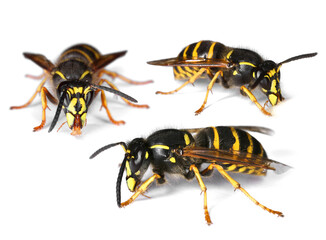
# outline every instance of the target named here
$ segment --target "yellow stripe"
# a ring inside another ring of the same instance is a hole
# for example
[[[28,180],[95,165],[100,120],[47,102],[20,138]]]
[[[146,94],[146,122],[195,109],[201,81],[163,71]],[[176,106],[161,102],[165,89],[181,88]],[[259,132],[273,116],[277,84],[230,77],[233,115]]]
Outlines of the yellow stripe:
[[[72,52],[77,52],[81,54],[87,59],[89,63],[92,63],[92,59],[87,55],[88,54],[82,51],[83,50],[75,49],[71,49],[67,51],[62,54],[61,57],[62,58],[66,55]]]
[[[247,152],[251,154],[253,151],[253,143],[251,135],[248,133],[246,133],[250,144],[249,145],[247,148]]]
[[[96,59],[98,59],[100,56],[100,54],[93,48],[87,45],[82,45],[83,47],[90,51],[94,54]]]
[[[213,50],[214,52],[214,48],[216,44],[216,42],[212,43],[212,44],[210,48],[208,53],[207,58],[210,59],[213,57],[213,52],[214,54]]]
[[[231,50],[227,55],[226,57],[228,60],[233,52],[233,50]]]
[[[238,168],[238,172],[240,172],[240,173],[245,171],[247,168],[248,167],[243,167],[239,169]]]
[[[219,135],[216,128],[214,127],[210,127],[213,129],[214,135],[214,140],[213,144],[215,148],[215,149],[219,149]]]
[[[183,53],[183,58],[186,59],[187,58],[187,54],[186,54],[188,50],[190,45],[188,45],[185,49]]]
[[[58,74],[62,79],[67,80],[63,74],[62,72],[58,71],[56,71],[55,74]]]
[[[232,171],[236,169],[237,166],[234,164],[230,166],[227,168],[228,171]]]
[[[253,64],[249,62],[241,62],[238,64],[243,65],[247,65],[251,66],[255,68],[256,66]]]
[[[184,134],[184,136],[185,144],[188,145],[190,144],[190,139],[188,135],[189,134]]]
[[[81,76],[79,79],[80,80],[82,80],[86,75],[90,73],[87,69]]]
[[[172,156],[169,160],[171,161],[169,162],[176,163],[176,159],[173,157]]]
[[[235,128],[232,127],[230,128],[235,139],[235,142],[232,147],[233,150],[238,151],[240,148],[239,136],[238,135],[235,129]]]
[[[73,89],[76,95],[78,93],[82,94],[83,90],[83,87],[73,87]]]
[[[164,145],[154,145],[150,147],[151,149],[156,148],[160,148],[168,150],[170,148],[168,146]]]
[[[201,41],[197,43],[194,49],[192,54],[193,58],[197,58],[198,56],[198,55],[197,51],[200,46],[202,42],[203,41]]]

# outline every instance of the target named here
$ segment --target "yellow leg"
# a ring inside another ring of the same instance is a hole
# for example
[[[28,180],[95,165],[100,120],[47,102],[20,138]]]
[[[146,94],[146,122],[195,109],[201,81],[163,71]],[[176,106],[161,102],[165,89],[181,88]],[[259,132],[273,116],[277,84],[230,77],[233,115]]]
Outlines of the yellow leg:
[[[207,90],[205,98],[203,103],[199,109],[195,112],[195,116],[196,115],[200,114],[203,110],[207,102],[208,97],[209,93],[216,81],[218,76],[223,72],[219,71],[214,75],[214,76],[210,82],[207,88]]]
[[[35,98],[38,93],[40,93],[44,85],[48,78],[49,77],[45,77],[42,81],[37,88],[37,89],[30,99],[29,98],[28,102],[20,106],[13,106],[9,108],[11,109],[19,109],[24,108],[30,105]]]
[[[282,212],[276,211],[269,208],[261,204],[249,194],[246,190],[241,187],[239,183],[232,178],[230,176],[220,165],[215,164],[211,164],[208,168],[209,169],[216,168],[222,176],[232,184],[236,191],[236,189],[238,189],[242,191],[250,200],[263,209],[273,214],[275,214],[281,217],[283,217],[284,216]]]
[[[108,76],[112,77],[112,79],[118,78],[130,84],[138,85],[142,85],[154,82],[152,80],[144,81],[134,81],[119,74],[115,72],[112,72],[104,69],[99,73],[99,77],[100,77],[104,74],[108,75]]]
[[[107,106],[106,96],[105,95],[104,90],[100,90],[101,92],[101,97],[102,107],[104,107],[108,116],[108,117],[112,123],[117,125],[124,124],[126,123],[123,120],[119,121],[114,120]]]
[[[165,92],[157,91],[156,94],[161,94],[165,95],[172,94],[180,90],[184,87],[190,83],[194,84],[193,83],[206,71],[206,68],[200,68],[198,72],[191,77],[190,78],[190,79],[181,85],[181,86],[174,90],[169,92]]]
[[[46,122],[46,109],[48,108],[47,101],[47,96],[52,101],[56,99],[51,95],[47,89],[48,88],[42,87],[41,92],[42,110],[42,121],[40,125],[36,127],[34,127],[33,131],[37,131],[42,129],[44,126]]]
[[[191,165],[189,169],[189,170],[194,172],[200,187],[202,191],[203,193],[204,191],[204,209],[205,219],[208,225],[212,224],[209,213],[207,207],[207,192],[206,194],[207,189],[201,177],[198,169],[195,165]]]
[[[266,115],[271,116],[271,112],[270,114],[269,112],[265,110],[265,108],[261,106],[258,102],[256,98],[251,92],[251,91],[246,88],[245,86],[242,86],[240,89],[249,97],[251,101],[255,103],[256,105],[261,111],[263,113]]]
[[[143,195],[146,191],[152,182],[156,179],[160,178],[161,177],[157,174],[154,174],[153,176],[148,179],[144,182],[142,184],[130,198],[126,201],[122,203],[121,202],[121,207],[124,207],[130,204],[131,203],[141,194]]]
[[[145,105],[141,105],[135,104],[131,102],[124,98],[121,99],[126,102],[129,105],[133,107],[140,108],[149,108],[149,106],[144,104]],[[112,88],[119,91],[119,90],[114,84],[109,81],[105,79],[101,79],[101,81],[99,83],[100,86],[103,82],[105,82]]]

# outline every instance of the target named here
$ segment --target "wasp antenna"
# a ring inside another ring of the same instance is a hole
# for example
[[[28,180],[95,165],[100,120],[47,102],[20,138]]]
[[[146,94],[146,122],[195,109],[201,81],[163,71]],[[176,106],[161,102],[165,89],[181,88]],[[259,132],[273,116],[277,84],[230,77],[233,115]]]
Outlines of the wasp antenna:
[[[49,132],[51,132],[54,128],[59,118],[63,105],[64,99],[66,95],[66,91],[64,91],[60,98],[59,102],[54,118],[48,131]]]
[[[281,66],[282,64],[297,60],[305,58],[308,58],[313,57],[317,55],[317,52],[313,53],[311,53],[299,55],[294,57],[292,57],[278,64],[278,66]]]
[[[116,194],[117,204],[120,209],[121,207],[121,184],[124,171],[126,165],[127,157],[126,155],[122,163],[121,164],[121,165],[118,176],[116,186]]]
[[[112,88],[107,87],[98,85],[91,84],[90,86],[91,86],[92,88],[99,89],[110,92],[126,99],[127,100],[137,103],[138,101],[130,96],[124,93],[119,91]]]
[[[120,145],[122,146],[125,152],[126,152],[127,147],[125,143],[123,142],[119,142],[111,144],[110,144],[103,147],[94,152],[89,158],[92,159],[102,152],[110,148],[115,146]]]

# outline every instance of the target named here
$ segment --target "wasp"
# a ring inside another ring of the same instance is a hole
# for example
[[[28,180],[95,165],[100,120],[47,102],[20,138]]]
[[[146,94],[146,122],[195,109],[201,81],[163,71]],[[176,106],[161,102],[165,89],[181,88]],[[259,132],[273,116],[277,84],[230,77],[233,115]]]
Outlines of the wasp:
[[[240,87],[240,93],[245,96],[248,96],[265,115],[272,115],[264,107],[269,101],[272,106],[276,105],[284,99],[281,93],[280,84],[280,69],[283,64],[296,60],[315,56],[317,53],[304,54],[290,58],[277,64],[273,61],[269,60],[265,60],[256,52],[246,49],[228,47],[219,42],[207,41],[200,41],[186,46],[179,54],[176,58],[171,58],[148,62],[148,64],[163,66],[172,66],[175,78],[178,80],[187,80],[182,85],[173,91],[167,92],[157,91],[156,94],[171,94],[178,91],[190,83],[192,84],[199,79],[209,79],[210,81],[207,87],[206,95],[202,105],[195,113],[197,115],[203,111],[207,102],[209,92],[215,83],[219,83],[225,88],[236,87]],[[254,95],[251,91],[257,87],[258,86],[268,99],[263,108]]]
[[[43,128],[46,122],[47,98],[54,104],[58,105],[55,116],[49,129],[49,133],[55,127],[62,109],[66,116],[68,126],[72,131],[71,135],[81,135],[81,129],[86,125],[86,114],[95,96],[101,91],[101,97],[102,105],[105,109],[108,117],[112,123],[119,125],[126,123],[123,121],[116,121],[112,116],[107,106],[106,96],[104,91],[111,92],[121,97],[129,106],[144,108],[148,108],[148,105],[138,105],[131,102],[138,102],[129,96],[119,91],[117,87],[111,82],[101,77],[105,74],[113,78],[118,78],[132,84],[146,84],[153,81],[138,82],[129,79],[117,73],[103,69],[106,66],[118,58],[124,56],[127,51],[122,51],[103,55],[95,48],[86,44],[77,44],[65,50],[59,57],[56,63],[54,64],[44,56],[40,54],[28,53],[22,53],[26,58],[34,62],[44,70],[43,74],[39,76],[35,76],[27,75],[27,77],[42,80],[33,96],[24,105],[18,106],[12,106],[11,109],[19,109],[27,107],[34,99],[39,92],[41,94],[42,108],[42,120],[39,126],[34,127],[34,132]],[[53,95],[44,85],[48,82],[53,93]],[[105,81],[110,87],[102,86]]]
[[[193,129],[164,129],[155,132],[146,139],[142,138],[135,138],[130,143],[120,142],[107,145],[94,152],[90,157],[92,159],[100,153],[114,146],[121,145],[125,153],[119,172],[116,185],[117,203],[119,207],[125,207],[134,201],[139,195],[144,193],[155,180],[159,185],[165,182],[165,173],[181,175],[188,180],[196,177],[202,192],[204,193],[204,213],[207,224],[212,223],[207,207],[207,190],[202,178],[202,176],[210,176],[215,168],[236,189],[240,190],[252,201],[263,209],[273,214],[283,217],[283,212],[273,210],[260,203],[254,198],[231,177],[227,172],[232,172],[262,176],[266,175],[267,170],[277,170],[277,173],[282,173],[290,167],[275,161],[268,158],[265,150],[258,140],[251,135],[246,130],[254,131],[264,133],[269,133],[271,129],[260,127],[250,126],[236,127],[219,126],[217,127],[212,127]],[[126,181],[129,190],[135,193],[126,201],[121,203],[121,180],[126,169]],[[143,179],[144,174],[151,164],[153,175],[144,181]]]

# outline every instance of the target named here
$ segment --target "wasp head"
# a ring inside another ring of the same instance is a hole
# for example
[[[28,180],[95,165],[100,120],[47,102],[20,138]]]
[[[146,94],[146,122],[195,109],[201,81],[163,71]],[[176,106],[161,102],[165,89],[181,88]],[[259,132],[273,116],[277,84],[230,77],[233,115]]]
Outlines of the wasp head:
[[[68,125],[71,130],[72,128],[72,135],[81,135],[81,129],[85,126],[86,122],[86,115],[90,104],[94,96],[94,92],[89,85],[79,82],[74,82],[74,84],[67,87],[65,91],[66,93],[64,99],[63,106],[63,110],[65,113]]]
[[[126,165],[125,167],[127,175],[126,178],[128,189],[132,192],[134,192],[139,184],[150,163],[149,157],[149,153],[147,145],[144,139],[140,138],[136,138],[129,143],[127,147],[126,154]]]
[[[259,83],[262,90],[266,95],[268,99],[272,106],[276,105],[284,99],[281,94],[280,83],[280,66],[275,63],[275,62],[268,60],[262,63],[259,67],[256,73],[256,75],[260,82]]]

